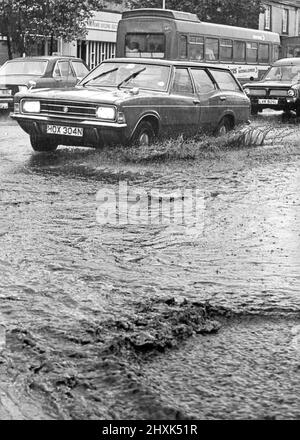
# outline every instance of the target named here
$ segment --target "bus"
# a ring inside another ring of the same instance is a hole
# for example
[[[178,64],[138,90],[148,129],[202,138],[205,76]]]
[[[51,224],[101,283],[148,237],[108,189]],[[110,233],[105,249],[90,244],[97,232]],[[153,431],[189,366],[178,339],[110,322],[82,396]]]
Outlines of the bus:
[[[134,57],[200,61],[229,67],[241,83],[254,79],[259,79],[262,75],[279,56],[280,37],[278,33],[211,23],[200,21],[196,14],[172,10],[151,8],[144,8],[123,12],[122,18],[118,23],[116,57]]]

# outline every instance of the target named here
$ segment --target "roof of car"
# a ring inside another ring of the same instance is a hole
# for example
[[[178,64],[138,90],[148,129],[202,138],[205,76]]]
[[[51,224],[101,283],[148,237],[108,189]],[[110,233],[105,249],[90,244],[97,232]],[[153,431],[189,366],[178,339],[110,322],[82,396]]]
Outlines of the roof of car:
[[[9,60],[9,62],[20,61],[43,61],[63,59],[67,59],[78,60],[82,61],[82,59],[75,57],[63,55],[54,55],[50,56],[39,56],[21,57],[15,58],[11,60]]]
[[[156,64],[169,66],[170,65],[178,66],[197,67],[204,67],[217,68],[221,69],[230,70],[227,66],[223,66],[217,65],[210,63],[195,61],[196,62],[190,61],[186,61],[170,60],[150,58],[144,58],[134,57],[132,58],[115,58],[103,61],[104,63],[109,62],[117,62],[136,63],[151,64],[158,65]]]
[[[292,58],[283,58],[278,60],[273,64],[276,65],[300,65],[300,58],[290,57]]]

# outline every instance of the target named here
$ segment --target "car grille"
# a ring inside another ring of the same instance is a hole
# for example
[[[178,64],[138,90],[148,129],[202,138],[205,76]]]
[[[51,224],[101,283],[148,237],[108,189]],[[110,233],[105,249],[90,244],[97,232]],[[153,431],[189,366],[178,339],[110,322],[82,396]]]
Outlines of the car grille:
[[[253,96],[266,96],[266,90],[264,89],[250,89],[250,95]]]
[[[41,101],[41,109],[40,114],[46,114],[52,116],[76,118],[93,119],[96,117],[96,111],[97,107],[95,104],[70,102],[71,101],[44,100],[46,101]]]
[[[288,96],[287,93],[287,89],[281,89],[276,90],[270,90],[270,96]]]

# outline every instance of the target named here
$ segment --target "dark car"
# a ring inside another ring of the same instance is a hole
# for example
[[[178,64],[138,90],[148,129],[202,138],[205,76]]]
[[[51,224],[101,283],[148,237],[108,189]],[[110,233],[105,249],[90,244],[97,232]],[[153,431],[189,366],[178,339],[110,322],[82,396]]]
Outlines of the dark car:
[[[277,110],[282,110],[285,112],[295,111],[298,117],[300,114],[300,58],[284,58],[275,62],[260,81],[251,82],[244,85],[244,91],[247,94],[251,101],[251,113],[256,114],[266,108]]]
[[[198,63],[126,58],[105,61],[88,74],[75,88],[60,90],[33,90],[16,95],[13,117],[30,136],[32,146],[35,151],[48,151],[55,150],[59,144],[98,147],[107,144],[119,143],[128,145],[132,143],[148,145],[156,138],[169,135],[176,136],[180,134],[193,135],[204,129],[222,134],[234,128],[236,124],[248,121],[250,110],[250,101],[229,69]]]
[[[18,92],[26,90],[31,87],[34,88],[54,88],[71,87],[75,86],[77,82],[86,76],[89,70],[81,59],[72,57],[60,56],[44,56],[40,57],[34,57],[16,58],[5,63],[0,69],[0,110],[7,110],[13,108],[13,95]]]

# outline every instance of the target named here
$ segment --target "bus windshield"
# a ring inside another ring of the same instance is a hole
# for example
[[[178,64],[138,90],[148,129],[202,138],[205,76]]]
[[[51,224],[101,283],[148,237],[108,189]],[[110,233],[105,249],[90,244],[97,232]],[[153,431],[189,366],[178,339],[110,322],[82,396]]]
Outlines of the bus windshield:
[[[136,63],[125,63],[111,62],[109,63],[103,63],[91,72],[81,83],[81,85],[94,86],[108,87],[131,88],[136,87],[144,89],[160,91],[166,91],[170,72],[170,66],[161,66],[152,64]]]
[[[280,81],[285,81],[298,82],[300,79],[300,64],[299,66],[291,65],[282,65],[278,66],[274,66],[268,71],[263,79],[263,80]]]
[[[125,53],[126,57],[160,58],[164,58],[165,54],[165,38],[164,34],[142,33],[127,33],[125,39]]]

